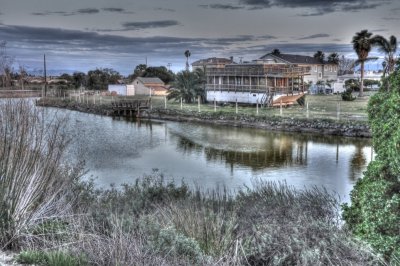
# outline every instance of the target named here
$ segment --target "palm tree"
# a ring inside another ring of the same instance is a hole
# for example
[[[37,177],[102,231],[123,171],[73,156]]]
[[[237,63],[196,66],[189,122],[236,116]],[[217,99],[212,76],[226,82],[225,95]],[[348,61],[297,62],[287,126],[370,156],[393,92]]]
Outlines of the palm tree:
[[[384,69],[384,75],[392,73],[394,71],[396,60],[396,56],[395,56],[397,49],[397,41],[396,37],[392,35],[393,36],[390,36],[389,40],[385,38],[380,36],[376,36],[376,44],[381,52],[385,53],[386,55],[384,62],[385,62]]]
[[[378,39],[382,38],[383,37],[377,35],[371,38],[372,34],[372,33],[367,30],[363,30],[361,31],[356,33],[352,40],[353,47],[358,57],[358,61],[357,59],[356,64],[360,64],[360,69],[361,73],[360,78],[360,84],[359,97],[363,97],[363,89],[364,69],[364,65],[366,61],[371,60],[376,58],[369,58],[368,55],[372,48],[372,46],[378,43]]]
[[[339,55],[336,53],[332,53],[328,56],[327,61],[330,63],[338,64],[339,62]]]
[[[198,76],[195,72],[186,71],[182,71],[177,74],[175,80],[169,94],[168,95],[168,99],[173,99],[177,101],[182,98],[184,102],[188,103],[192,103],[195,99],[199,94],[202,90],[202,86]]]
[[[186,58],[186,71],[189,71],[189,60],[188,62],[190,55],[191,57],[191,54],[189,50],[186,50],[184,53],[184,54]]]
[[[314,55],[313,57],[320,61],[322,63],[323,63],[325,56],[325,54],[321,51],[317,51]]]

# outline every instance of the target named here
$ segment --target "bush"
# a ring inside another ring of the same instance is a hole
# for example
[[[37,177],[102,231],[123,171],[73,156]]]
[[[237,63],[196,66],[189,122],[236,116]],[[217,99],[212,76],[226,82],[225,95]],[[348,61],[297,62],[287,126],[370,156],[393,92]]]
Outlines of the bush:
[[[342,93],[341,94],[342,100],[345,101],[353,101],[357,98],[356,97],[352,95],[353,89],[346,89],[346,91]]]
[[[24,232],[29,228],[49,217],[65,215],[68,211],[71,198],[67,200],[69,188],[79,175],[79,169],[66,166],[62,159],[69,140],[62,132],[66,120],[54,118],[50,123],[44,120],[44,110],[40,110],[34,107],[31,102],[10,100],[0,105],[0,207],[0,244],[4,247],[18,247],[18,242],[25,236]]]
[[[358,180],[351,194],[351,206],[347,205],[343,205],[343,216],[348,226],[353,232],[357,236],[366,241],[389,261],[398,260],[400,252],[400,134],[400,72],[395,72],[390,76],[387,84],[383,85],[378,93],[371,97],[368,107],[369,121],[372,131],[374,148],[377,155],[375,161],[371,162],[363,178]]]

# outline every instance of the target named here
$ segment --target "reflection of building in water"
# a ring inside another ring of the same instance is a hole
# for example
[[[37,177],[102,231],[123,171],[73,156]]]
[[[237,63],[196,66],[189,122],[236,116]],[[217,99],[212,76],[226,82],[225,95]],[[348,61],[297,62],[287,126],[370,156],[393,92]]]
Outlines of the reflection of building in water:
[[[297,142],[289,138],[281,137],[272,139],[272,141],[266,142],[263,147],[256,151],[241,151],[223,150],[210,147],[204,147],[189,140],[181,137],[178,142],[179,149],[185,153],[193,153],[200,154],[204,152],[207,161],[211,161],[224,162],[231,165],[231,167],[238,165],[249,167],[253,170],[261,170],[266,168],[283,166],[304,165],[307,163],[307,142]]]

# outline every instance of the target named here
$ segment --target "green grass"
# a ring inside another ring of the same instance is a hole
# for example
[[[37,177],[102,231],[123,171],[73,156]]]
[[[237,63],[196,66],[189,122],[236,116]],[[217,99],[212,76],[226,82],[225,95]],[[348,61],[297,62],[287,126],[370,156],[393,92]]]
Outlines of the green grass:
[[[367,121],[367,114],[366,110],[369,96],[362,97],[350,102],[342,100],[340,95],[306,95],[305,102],[308,103],[308,113],[306,106],[301,106],[297,104],[286,108],[282,108],[282,115],[279,107],[269,108],[259,106],[257,115],[256,105],[238,105],[237,112],[238,114],[254,116],[276,116],[311,119],[319,119],[323,118],[330,119],[337,119],[339,109],[339,119],[344,120],[358,120]],[[84,102],[108,105],[113,101],[128,100],[149,99],[149,96],[103,96],[98,95],[94,96],[81,96],[80,102]],[[223,105],[218,104],[215,108],[213,102],[200,104],[200,112],[217,112],[223,114],[236,114],[236,107],[235,103],[230,103]],[[199,112],[198,102],[189,104],[185,103],[181,105],[180,101],[168,100],[166,105],[167,109],[180,110],[190,112]],[[165,109],[165,96],[151,96],[152,108]],[[75,102],[77,97],[67,97]]]
[[[77,257],[65,252],[59,251],[46,251],[28,250],[26,251],[22,251],[16,258],[16,262],[23,264],[33,264],[42,266],[75,266],[80,265],[78,266],[88,265],[88,263],[83,256]]]

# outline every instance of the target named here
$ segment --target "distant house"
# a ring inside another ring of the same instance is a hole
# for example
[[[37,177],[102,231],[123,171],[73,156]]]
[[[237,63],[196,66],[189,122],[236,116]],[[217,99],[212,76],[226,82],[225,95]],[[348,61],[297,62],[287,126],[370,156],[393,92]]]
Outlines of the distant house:
[[[122,96],[146,95],[150,96],[151,95],[156,96],[158,95],[163,96],[168,93],[168,89],[164,82],[158,78],[137,77],[131,84],[108,84],[108,91],[111,93]]]
[[[132,82],[133,88],[133,94],[131,95],[154,95],[163,96],[167,94],[168,90],[165,84],[162,80],[158,78],[138,77]]]
[[[269,53],[254,61],[261,63],[274,64],[287,64],[294,65],[302,67],[310,67],[310,71],[304,77],[304,82],[312,82],[312,84],[317,84],[318,81],[330,81],[338,79],[338,66],[337,64],[325,61],[321,61],[313,57],[309,56],[290,54],[277,54]]]
[[[228,58],[223,58],[211,57],[213,58],[201,59],[196,61],[192,63],[192,70],[194,71],[197,69],[205,70],[208,68],[223,68],[225,65],[234,63],[233,60],[233,58],[227,59]]]

